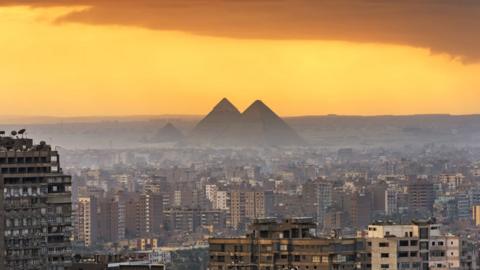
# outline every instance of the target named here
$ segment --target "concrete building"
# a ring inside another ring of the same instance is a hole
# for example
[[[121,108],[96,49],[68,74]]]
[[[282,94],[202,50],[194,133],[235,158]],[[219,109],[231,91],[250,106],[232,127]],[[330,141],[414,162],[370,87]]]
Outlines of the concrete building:
[[[215,209],[224,210],[228,210],[228,193],[225,191],[218,191],[217,190],[216,195],[213,205],[214,210]]]
[[[228,224],[231,228],[238,229],[244,226],[248,222],[253,219],[258,218],[262,218],[268,216],[269,212],[273,207],[273,196],[272,192],[266,191],[250,191],[236,190],[228,192],[228,202],[227,200],[229,216]]]
[[[83,242],[85,246],[90,247],[93,243],[93,239],[95,239],[96,223],[96,209],[97,209],[95,197],[79,197],[77,205],[76,214],[76,237],[78,241]]]
[[[106,197],[98,199],[98,201],[95,216],[96,222],[96,241],[101,243],[110,242],[115,242],[120,240],[125,239],[125,213],[124,204],[117,198]]]
[[[429,214],[433,213],[433,207],[435,199],[434,186],[433,182],[425,179],[418,179],[414,177],[409,180],[408,187],[408,205],[409,211],[413,213],[416,212],[423,212]]]
[[[325,215],[326,217],[327,210],[332,204],[332,197],[333,187],[331,183],[323,181],[319,181],[316,185],[316,202],[317,210],[316,208],[317,214],[317,223],[321,227],[323,227],[324,223]]]
[[[460,244],[459,237],[448,234],[444,234],[440,232],[440,227],[432,221],[418,221],[408,225],[399,225],[388,223],[377,223],[368,227],[367,244],[370,250],[371,256],[371,270],[395,269],[416,269],[427,270],[460,269]]]
[[[359,238],[343,239],[334,238],[330,239],[315,237],[316,224],[312,218],[292,218],[279,223],[274,219],[256,219],[250,227],[250,231],[245,237],[235,238],[209,238],[209,254],[210,258],[209,269],[214,270],[240,269],[253,270],[296,269],[300,270],[313,269],[323,270],[330,269],[366,269],[368,262],[368,258],[365,248],[365,241]]]
[[[475,205],[474,207],[473,205],[472,212],[472,218],[474,222],[474,223],[476,226],[480,226],[480,205]]]
[[[205,193],[208,200],[213,204],[216,199],[216,195],[218,191],[218,186],[216,185],[207,185],[209,184],[205,185]]]
[[[164,219],[163,226],[165,230],[170,231],[195,232],[201,228],[220,229],[224,229],[226,225],[226,217],[224,212],[220,210],[212,210],[190,209],[166,209],[164,212]]]
[[[0,176],[2,180],[4,197],[1,203],[5,226],[0,233],[4,238],[2,251],[5,251],[5,269],[65,269],[71,265],[71,245],[70,241],[72,226],[71,177],[63,173],[60,164],[59,154],[43,141],[36,146],[31,139],[15,137],[0,137]],[[12,132],[13,136],[17,134]]]
[[[388,216],[389,215],[397,213],[398,209],[398,192],[394,189],[390,188],[385,191],[385,212]]]

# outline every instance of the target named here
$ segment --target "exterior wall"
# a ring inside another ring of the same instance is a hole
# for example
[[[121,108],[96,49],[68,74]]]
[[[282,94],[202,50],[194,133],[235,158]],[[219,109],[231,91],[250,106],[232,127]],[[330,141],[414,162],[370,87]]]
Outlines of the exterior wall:
[[[383,238],[387,236],[404,237],[404,236],[413,237],[418,237],[418,226],[414,225],[372,225],[368,226],[368,237],[371,238]]]
[[[369,239],[368,245],[371,250],[371,270],[380,270],[384,269],[395,270],[397,269],[397,241],[394,239],[389,239],[378,238],[374,239]]]

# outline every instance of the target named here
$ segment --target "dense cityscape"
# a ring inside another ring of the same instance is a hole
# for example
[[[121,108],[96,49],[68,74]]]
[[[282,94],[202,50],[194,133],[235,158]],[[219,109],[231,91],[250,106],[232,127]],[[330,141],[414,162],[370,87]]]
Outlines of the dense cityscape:
[[[40,0],[0,0],[0,270],[480,270],[480,0]]]

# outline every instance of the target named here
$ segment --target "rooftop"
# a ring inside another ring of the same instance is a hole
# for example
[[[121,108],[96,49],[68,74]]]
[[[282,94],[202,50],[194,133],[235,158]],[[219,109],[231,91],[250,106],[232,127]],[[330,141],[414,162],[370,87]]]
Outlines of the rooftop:
[[[0,131],[0,151],[20,151],[43,150],[51,150],[50,146],[45,143],[44,141],[40,141],[39,145],[34,145],[33,139],[25,138],[24,134],[25,130],[18,131],[20,132],[12,131],[10,136],[5,136],[5,131]]]

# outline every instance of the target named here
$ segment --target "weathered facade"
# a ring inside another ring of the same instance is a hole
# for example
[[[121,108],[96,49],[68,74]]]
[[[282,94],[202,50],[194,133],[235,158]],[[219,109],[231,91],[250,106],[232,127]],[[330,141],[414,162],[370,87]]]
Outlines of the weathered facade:
[[[72,228],[71,185],[71,177],[63,173],[60,164],[59,155],[57,151],[52,150],[50,146],[42,142],[35,146],[32,140],[15,137],[0,137],[0,179],[4,178],[1,182],[4,198],[0,202],[4,217],[0,235],[4,236],[4,240],[0,242],[4,246],[5,256],[4,265],[5,269],[64,269],[71,265],[71,245],[70,240]]]
[[[292,218],[279,223],[274,219],[258,219],[253,222],[250,233],[241,238],[213,238],[209,240],[210,248],[209,253],[210,259],[209,270],[241,269],[248,270],[266,270],[295,269],[299,270],[314,269],[366,269],[369,262],[364,239],[318,238],[314,236],[316,226],[312,219],[306,218]]]

